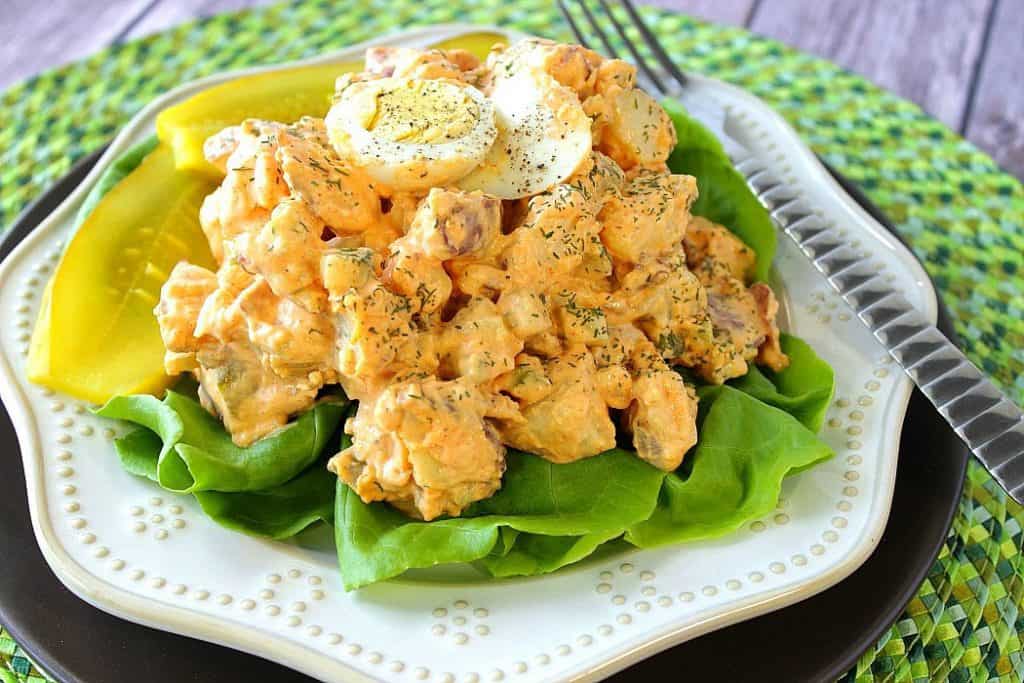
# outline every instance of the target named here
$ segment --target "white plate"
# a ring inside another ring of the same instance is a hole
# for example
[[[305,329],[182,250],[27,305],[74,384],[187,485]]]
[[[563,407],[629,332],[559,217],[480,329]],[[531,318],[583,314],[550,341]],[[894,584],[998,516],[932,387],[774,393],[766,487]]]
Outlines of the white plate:
[[[416,575],[347,594],[342,590],[332,552],[258,540],[220,528],[206,519],[191,498],[170,495],[122,471],[111,444],[119,426],[89,415],[85,404],[29,384],[24,377],[28,340],[45,283],[67,239],[74,214],[103,170],[129,147],[153,133],[156,113],[213,84],[262,68],[211,77],[173,90],[141,111],[121,133],[85,181],[0,267],[0,393],[16,427],[24,461],[33,527],[44,556],[60,580],[85,601],[125,619],[258,654],[325,680],[455,681],[597,679],[653,653],[706,632],[805,599],[846,577],[868,557],[880,539],[890,507],[900,433],[911,385],[790,242],[782,237],[777,261],[790,330],[803,337],[836,369],[837,395],[822,436],[838,453],[834,459],[787,480],[777,512],[726,538],[631,553],[532,579],[481,581],[469,573],[439,581]],[[827,222],[837,224],[930,320],[936,319],[936,296],[918,262],[842,191],[784,121],[754,97],[716,80],[696,79],[700,91],[730,107],[743,125],[746,143],[805,193]],[[498,29],[448,25],[390,36],[377,42],[419,46],[467,32]],[[310,60],[314,64],[360,57],[365,44]]]

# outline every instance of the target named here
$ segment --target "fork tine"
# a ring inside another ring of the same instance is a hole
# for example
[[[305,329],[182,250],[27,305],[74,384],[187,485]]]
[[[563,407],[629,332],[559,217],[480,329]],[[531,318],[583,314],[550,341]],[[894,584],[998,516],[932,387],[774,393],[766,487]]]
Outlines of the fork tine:
[[[563,16],[569,25],[577,41],[585,47],[589,47],[589,42],[579,26],[576,22],[564,1],[558,0],[557,4]],[[614,57],[614,49],[607,36],[600,28],[585,3],[581,0],[580,5],[591,27],[599,38],[604,47],[605,51]]]
[[[641,34],[654,54],[659,63],[678,83],[681,88],[685,88],[688,83],[688,78],[671,59],[660,42],[648,27],[639,14],[631,0],[620,0],[633,21],[636,28]]]
[[[586,0],[579,0],[578,4],[588,22],[591,29],[599,38],[604,48],[605,53],[613,58],[617,56],[617,52],[614,46],[598,22],[588,6]]]
[[[617,19],[607,1],[608,0],[599,0],[600,3],[605,13],[610,20],[632,57],[634,62],[646,77],[663,96],[668,93],[666,88],[654,70],[642,56],[634,43],[628,36],[621,22]],[[580,4],[584,4],[585,0],[582,0]]]
[[[587,40],[569,11],[563,0],[557,0],[557,4],[562,15],[568,24],[578,43],[582,45],[586,46]]]

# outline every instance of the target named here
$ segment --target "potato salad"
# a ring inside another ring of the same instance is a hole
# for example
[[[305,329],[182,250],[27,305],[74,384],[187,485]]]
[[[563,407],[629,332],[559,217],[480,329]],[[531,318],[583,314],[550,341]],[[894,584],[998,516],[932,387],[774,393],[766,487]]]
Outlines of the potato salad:
[[[688,376],[713,385],[745,374],[752,362],[780,371],[790,362],[780,346],[775,295],[765,283],[751,283],[756,254],[725,227],[689,213],[698,191],[695,177],[671,173],[665,163],[676,142],[675,127],[657,101],[637,87],[634,67],[577,46],[530,39],[508,47],[496,46],[483,63],[467,52],[378,47],[367,51],[364,72],[341,76],[327,117],[285,122],[249,119],[206,140],[204,157],[226,175],[201,207],[200,221],[218,266],[215,272],[183,261],[173,269],[156,308],[168,374],[193,373],[204,408],[219,417],[237,445],[253,444],[308,409],[334,384],[359,404],[343,428],[352,440],[327,465],[365,502],[384,501],[420,520],[455,515],[500,489],[509,447],[561,464],[596,456],[630,440],[639,458],[664,471],[674,471],[697,440],[697,394],[675,367],[690,368]]]

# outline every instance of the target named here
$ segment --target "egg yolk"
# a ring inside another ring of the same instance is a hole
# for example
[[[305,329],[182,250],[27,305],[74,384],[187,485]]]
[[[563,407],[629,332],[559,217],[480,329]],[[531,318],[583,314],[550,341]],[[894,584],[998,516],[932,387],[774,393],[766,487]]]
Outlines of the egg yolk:
[[[412,80],[393,88],[384,89],[377,93],[375,108],[365,128],[376,136],[392,141],[419,144],[442,143],[461,138],[473,130],[480,116],[479,107],[462,89],[455,85],[438,81]]]

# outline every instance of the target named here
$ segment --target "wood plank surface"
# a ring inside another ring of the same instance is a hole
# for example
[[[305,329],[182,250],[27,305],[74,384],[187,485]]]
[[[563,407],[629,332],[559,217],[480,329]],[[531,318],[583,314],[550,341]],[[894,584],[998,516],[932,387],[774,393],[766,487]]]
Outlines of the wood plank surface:
[[[966,137],[988,152],[1004,169],[1020,178],[1024,178],[1024,9],[1020,0],[997,0],[998,4],[993,20],[990,39],[975,88],[975,97],[969,109],[964,130]]]
[[[0,0],[0,90],[40,71],[81,59],[110,44],[131,28],[134,22],[150,8],[155,0],[106,0],[102,2],[88,3],[76,0]]]
[[[979,57],[992,0],[766,0],[757,8],[750,25],[751,29],[811,53],[826,57],[915,102],[954,130],[960,131]],[[1019,13],[1024,10],[1022,0],[1010,0]]]

